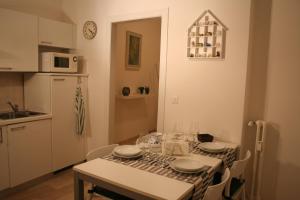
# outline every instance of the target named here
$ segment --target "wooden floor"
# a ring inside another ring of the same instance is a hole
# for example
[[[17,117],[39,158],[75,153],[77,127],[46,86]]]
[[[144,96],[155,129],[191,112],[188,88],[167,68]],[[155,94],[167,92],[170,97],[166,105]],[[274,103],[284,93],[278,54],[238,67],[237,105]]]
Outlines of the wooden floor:
[[[68,169],[54,175],[47,180],[34,186],[29,187],[26,189],[22,189],[18,191],[14,192],[10,195],[3,198],[3,200],[59,200],[72,200],[74,199],[73,192],[73,174],[72,169]],[[85,199],[88,200],[89,198],[87,191],[90,187],[90,184],[86,183],[85,184]],[[103,200],[105,199],[95,196],[94,195],[93,200]]]

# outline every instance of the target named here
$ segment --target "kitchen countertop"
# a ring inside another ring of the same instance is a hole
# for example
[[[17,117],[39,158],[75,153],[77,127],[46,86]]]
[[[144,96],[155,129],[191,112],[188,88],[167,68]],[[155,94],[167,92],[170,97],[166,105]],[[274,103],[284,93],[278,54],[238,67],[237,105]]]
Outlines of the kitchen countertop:
[[[0,118],[0,126],[5,126],[7,125],[20,123],[34,121],[46,119],[51,119],[52,117],[52,115],[50,114],[42,114],[42,115],[26,117],[18,118],[14,119],[2,120]]]

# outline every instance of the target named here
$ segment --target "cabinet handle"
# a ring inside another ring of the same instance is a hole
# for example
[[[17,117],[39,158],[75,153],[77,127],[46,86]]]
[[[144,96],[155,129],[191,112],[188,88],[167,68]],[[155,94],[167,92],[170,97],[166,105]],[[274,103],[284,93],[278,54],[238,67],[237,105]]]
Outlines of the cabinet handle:
[[[66,79],[64,78],[55,78],[52,80],[57,81],[64,81]]]
[[[0,144],[4,143],[3,142],[3,138],[2,127],[0,127]]]
[[[11,131],[15,131],[19,130],[24,129],[27,127],[25,126],[19,126],[21,127],[17,127],[11,128]]]
[[[42,44],[52,44],[52,42],[45,41],[41,41]]]
[[[10,67],[0,67],[0,70],[12,70],[12,68]]]

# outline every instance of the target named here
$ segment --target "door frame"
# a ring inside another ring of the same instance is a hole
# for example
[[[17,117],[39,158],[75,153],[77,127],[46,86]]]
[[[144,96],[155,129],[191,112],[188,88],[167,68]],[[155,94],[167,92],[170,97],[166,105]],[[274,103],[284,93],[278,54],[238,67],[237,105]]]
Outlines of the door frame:
[[[161,40],[160,46],[159,79],[158,102],[157,125],[157,132],[164,132],[165,108],[166,81],[167,65],[167,56],[168,34],[169,12],[168,8],[163,9],[138,13],[134,13],[126,14],[122,15],[112,16],[108,19],[107,25],[106,46],[105,44],[107,56],[105,56],[107,65],[109,70],[110,77],[109,90],[108,100],[109,104],[108,129],[108,134],[109,143],[112,143],[111,132],[113,131],[112,122],[114,118],[114,98],[115,98],[111,80],[112,80],[111,59],[112,58],[111,53],[111,42],[113,23],[130,21],[134,20],[138,20],[150,18],[154,18],[158,17],[161,18]]]

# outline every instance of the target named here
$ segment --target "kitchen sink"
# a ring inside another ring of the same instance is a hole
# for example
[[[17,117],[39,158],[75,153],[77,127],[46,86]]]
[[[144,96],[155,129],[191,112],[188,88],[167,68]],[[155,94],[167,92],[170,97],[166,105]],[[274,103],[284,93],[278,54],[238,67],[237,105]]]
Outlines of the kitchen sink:
[[[30,117],[44,114],[44,113],[29,111],[19,111],[15,112],[8,112],[0,113],[0,120],[6,120],[19,118]]]

